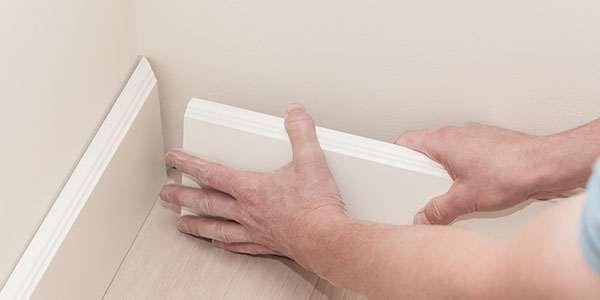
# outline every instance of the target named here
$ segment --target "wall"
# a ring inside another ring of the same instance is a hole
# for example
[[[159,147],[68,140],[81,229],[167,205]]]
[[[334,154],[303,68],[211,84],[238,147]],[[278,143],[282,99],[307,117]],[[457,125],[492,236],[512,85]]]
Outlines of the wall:
[[[473,120],[544,135],[566,129],[597,117],[600,110],[600,35],[600,3],[596,1],[506,1],[496,2],[469,0],[441,1],[323,1],[311,0],[291,2],[270,0],[243,1],[135,0],[136,12],[130,0],[52,1],[26,0],[22,1],[3,1],[0,11],[0,133],[4,171],[0,178],[0,214],[2,245],[0,252],[0,285],[4,281],[71,172],[135,64],[137,25],[140,54],[149,56],[158,77],[167,148],[181,145],[182,118],[186,102],[194,96],[280,116],[289,102],[301,102],[307,106],[319,125],[383,140],[391,141],[405,129],[431,128]]]
[[[310,0],[293,2],[270,0],[242,1],[136,0],[138,35],[141,54],[148,56],[158,76],[167,148],[181,146],[182,118],[186,103],[193,96],[281,116],[288,102],[300,102],[306,105],[319,125],[391,142],[405,129],[434,128],[449,124],[459,125],[467,121],[478,121],[539,134],[546,134],[570,128],[600,116],[600,1],[480,1],[476,0],[384,1]]]
[[[97,0],[89,1],[61,0],[55,1],[27,0],[23,1],[1,1],[0,17],[0,130],[3,171],[0,175],[0,189],[2,193],[0,200],[0,286],[2,286],[78,161],[121,89],[137,61],[134,6],[132,1],[114,0]]]

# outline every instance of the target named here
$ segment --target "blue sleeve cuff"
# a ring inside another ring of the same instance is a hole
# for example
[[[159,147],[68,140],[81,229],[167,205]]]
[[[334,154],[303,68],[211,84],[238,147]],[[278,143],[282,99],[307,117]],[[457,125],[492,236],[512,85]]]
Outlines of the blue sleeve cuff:
[[[581,214],[578,226],[578,239],[581,250],[585,259],[598,275],[600,276],[600,158],[595,164],[593,173],[588,183],[587,193],[588,198]]]

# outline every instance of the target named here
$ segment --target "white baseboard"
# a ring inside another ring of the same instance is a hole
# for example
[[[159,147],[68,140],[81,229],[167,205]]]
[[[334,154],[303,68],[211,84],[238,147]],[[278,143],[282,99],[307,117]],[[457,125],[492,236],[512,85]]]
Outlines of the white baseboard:
[[[162,184],[166,181],[162,133],[156,79],[147,60],[142,58],[114,105],[21,258],[0,293],[0,299],[100,299],[127,252],[155,199]]]
[[[328,129],[317,127],[317,136],[326,156],[329,167],[341,191],[348,213],[352,217],[386,223],[402,225],[411,224],[414,215],[431,198],[447,191],[453,182],[442,166],[421,153],[396,145]],[[282,118],[272,116],[204,100],[193,99],[189,102],[184,119],[184,137],[183,148],[190,153],[227,164],[240,169],[260,171],[269,171],[278,168],[291,160],[291,149]],[[550,201],[530,201],[514,208],[492,213],[478,213],[463,217],[452,225],[504,238],[511,236],[520,230],[538,213],[554,203]],[[182,183],[192,186],[198,186],[195,181],[185,176]],[[183,215],[190,212],[182,209]]]

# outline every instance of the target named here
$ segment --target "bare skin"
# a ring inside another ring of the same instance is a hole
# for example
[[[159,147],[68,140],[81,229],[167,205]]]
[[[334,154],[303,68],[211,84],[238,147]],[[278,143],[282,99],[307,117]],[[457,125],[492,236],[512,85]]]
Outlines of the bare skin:
[[[507,241],[498,240],[481,234],[443,226],[392,226],[347,218],[339,191],[329,171],[322,151],[317,140],[312,119],[300,105],[291,105],[285,123],[292,146],[293,161],[274,172],[262,173],[238,170],[190,155],[180,150],[172,150],[167,155],[168,161],[182,171],[195,177],[216,190],[203,190],[173,185],[165,185],[161,192],[161,199],[180,205],[194,208],[208,215],[222,217],[228,221],[204,217],[186,216],[180,219],[177,226],[180,231],[213,240],[213,245],[230,251],[253,254],[274,254],[287,256],[331,282],[357,291],[372,299],[577,299],[596,299],[600,292],[600,281],[580,255],[576,237],[576,224],[584,199],[580,197],[555,206],[537,218],[519,235]],[[541,172],[531,176],[533,181],[555,177]],[[496,199],[491,199],[489,209],[501,207]],[[490,143],[486,138],[480,138],[481,144]],[[526,139],[517,135],[515,140]],[[550,191],[560,191],[562,187]]]
[[[514,131],[473,123],[468,123],[461,127],[450,126],[435,130],[406,131],[394,143],[423,152],[443,165],[455,182],[447,193],[432,199],[415,217],[414,224],[448,224],[461,215],[476,211],[490,211],[508,208],[531,198],[546,199],[556,198],[563,193],[579,187],[584,187],[590,175],[593,162],[600,153],[600,118],[583,126],[564,132],[548,136],[536,136]]]

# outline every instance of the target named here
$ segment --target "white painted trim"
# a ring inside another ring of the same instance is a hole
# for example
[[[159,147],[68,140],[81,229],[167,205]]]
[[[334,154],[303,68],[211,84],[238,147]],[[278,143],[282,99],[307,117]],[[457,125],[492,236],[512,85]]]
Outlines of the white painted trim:
[[[0,294],[0,299],[27,299],[32,295],[63,242],[104,172],[151,92],[156,87],[156,79],[148,61],[142,57],[137,67],[121,93],[78,164],[13,271],[10,276]]]
[[[324,128],[316,127],[317,135],[332,174],[340,190],[350,217],[378,222],[400,225],[412,224],[413,217],[430,199],[447,191],[453,182],[442,166],[425,155],[408,148]],[[259,171],[272,171],[288,163],[291,158],[291,150],[282,118],[199,99],[192,99],[188,104],[184,120],[184,130],[183,149],[195,155],[224,163],[239,169]],[[534,217],[555,202],[530,200],[514,207],[496,212],[478,212],[461,217],[452,225],[504,238],[512,236],[523,228]],[[198,188],[199,183],[189,176],[184,176],[182,184]],[[193,210],[182,209],[182,214],[194,214]]]
[[[316,129],[320,144],[323,150],[347,155],[366,160],[377,162],[388,165],[444,178],[450,178],[442,166],[425,155],[411,149],[393,144],[316,126]],[[280,140],[288,140],[282,118],[209,101],[194,98],[189,101],[184,117],[208,122],[274,138]]]

